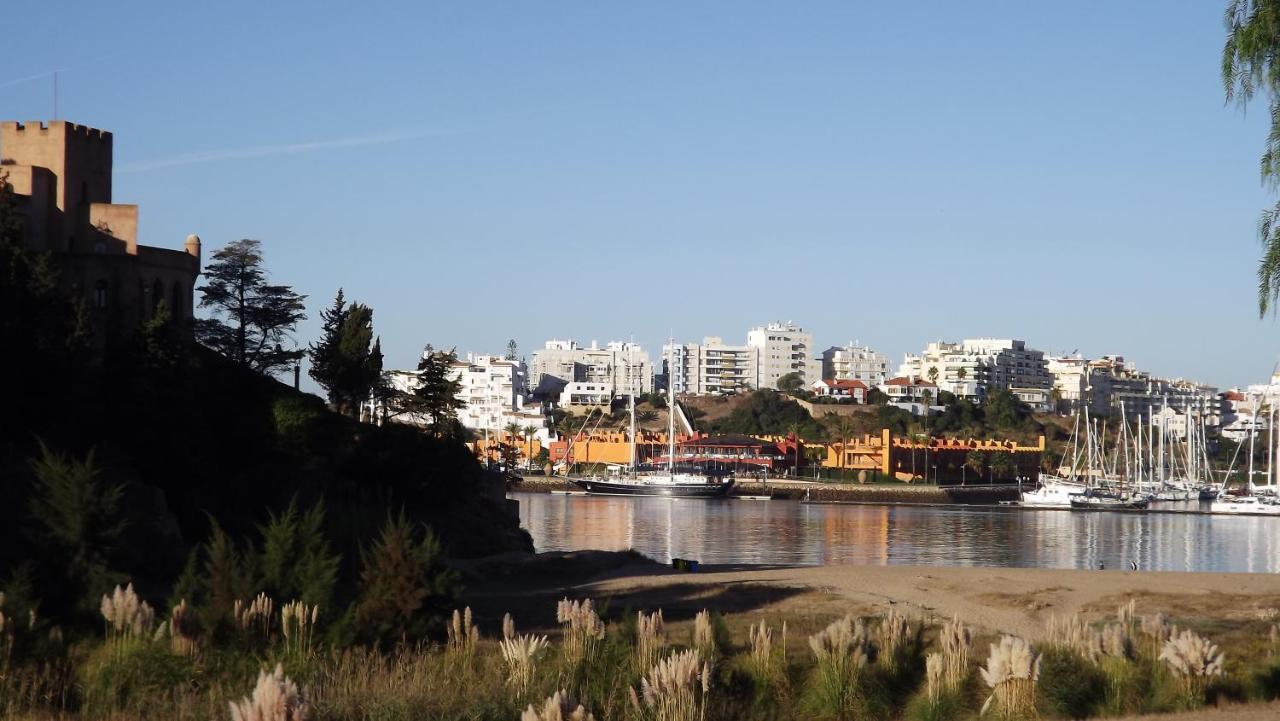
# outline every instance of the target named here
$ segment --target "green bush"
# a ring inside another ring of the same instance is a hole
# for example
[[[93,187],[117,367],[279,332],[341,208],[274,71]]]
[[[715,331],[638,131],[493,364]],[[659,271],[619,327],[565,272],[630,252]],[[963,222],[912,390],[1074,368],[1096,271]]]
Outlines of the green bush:
[[[164,644],[137,638],[121,638],[93,649],[80,668],[82,711],[90,716],[128,710],[143,717],[160,718],[168,715],[176,696],[189,689],[195,678],[193,665],[189,659],[173,655]]]
[[[913,698],[908,704],[905,711],[905,718],[909,721],[953,721],[962,717],[966,712],[963,696],[959,693],[951,691],[941,691],[936,698],[929,698],[928,693],[922,692]]]
[[[1080,719],[1093,715],[1105,704],[1107,693],[1107,678],[1101,670],[1076,651],[1059,646],[1051,646],[1042,652],[1038,690],[1041,709],[1051,715]]]

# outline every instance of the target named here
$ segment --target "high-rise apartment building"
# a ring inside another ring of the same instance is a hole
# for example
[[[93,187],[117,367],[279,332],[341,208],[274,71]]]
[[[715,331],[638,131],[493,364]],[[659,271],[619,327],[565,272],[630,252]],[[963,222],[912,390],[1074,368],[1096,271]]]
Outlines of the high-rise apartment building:
[[[1026,391],[1051,389],[1054,381],[1047,369],[1043,351],[1027,348],[1023,340],[978,338],[955,343],[938,341],[930,343],[920,355],[906,355],[897,375],[925,379],[937,384],[939,389],[979,402],[987,393],[998,390]]]
[[[821,375],[823,380],[855,380],[863,382],[867,387],[876,387],[884,383],[888,377],[888,357],[868,347],[859,345],[852,341],[842,347],[832,346],[821,354]]]
[[[747,346],[757,350],[757,379],[759,388],[776,388],[779,379],[791,373],[798,373],[806,388],[815,381],[820,379],[821,367],[818,361],[814,359],[812,334],[789,322],[781,323],[774,322],[749,330],[747,337]]]
[[[651,392],[653,388],[653,368],[648,354],[638,344],[627,342],[610,342],[602,349],[593,341],[589,347],[579,346],[574,340],[550,340],[545,343],[543,348],[532,353],[532,366],[530,370],[530,387],[539,395],[557,395],[565,385],[575,382],[611,385],[614,393],[620,396],[637,395]]]
[[[758,349],[750,346],[727,346],[720,337],[707,337],[699,344],[688,344],[666,345],[663,349],[663,358],[668,378],[676,393],[700,395],[727,395],[750,391],[760,386],[757,376]]]

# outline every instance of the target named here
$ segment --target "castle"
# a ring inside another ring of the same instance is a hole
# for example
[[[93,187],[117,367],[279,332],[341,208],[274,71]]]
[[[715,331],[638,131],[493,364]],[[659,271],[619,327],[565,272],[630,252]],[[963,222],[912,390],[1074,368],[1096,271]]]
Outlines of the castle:
[[[64,121],[0,122],[0,181],[13,187],[24,223],[25,242],[32,249],[52,252],[58,261],[67,290],[82,301],[91,322],[95,347],[102,348],[110,337],[127,333],[156,314],[163,299],[173,319],[183,323],[192,319],[194,286],[201,266],[201,242],[195,234],[187,237],[184,251],[138,245],[138,206],[112,203],[112,133]]]

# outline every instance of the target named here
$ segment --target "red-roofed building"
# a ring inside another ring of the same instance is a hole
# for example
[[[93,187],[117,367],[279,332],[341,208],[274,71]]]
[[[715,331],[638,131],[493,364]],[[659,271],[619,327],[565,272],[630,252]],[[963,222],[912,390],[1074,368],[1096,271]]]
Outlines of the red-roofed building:
[[[827,379],[815,382],[812,386],[813,393],[818,396],[845,399],[850,399],[854,402],[860,404],[866,403],[867,386],[860,380],[841,380]]]
[[[936,384],[922,379],[905,376],[899,376],[886,381],[879,389],[889,397],[890,402],[923,402],[927,391],[931,403],[937,401],[938,390]]]

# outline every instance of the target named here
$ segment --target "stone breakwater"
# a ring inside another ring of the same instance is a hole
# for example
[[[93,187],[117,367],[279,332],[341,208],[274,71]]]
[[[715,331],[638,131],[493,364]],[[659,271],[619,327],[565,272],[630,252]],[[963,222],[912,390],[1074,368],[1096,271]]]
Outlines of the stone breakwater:
[[[732,495],[807,501],[816,503],[929,504],[988,504],[1017,500],[1018,492],[1016,486],[988,486],[942,487],[931,485],[828,483],[798,483],[794,481],[763,481],[747,480],[738,482]],[[560,477],[533,476],[525,478],[511,489],[515,491],[540,493],[563,492],[581,492],[573,484]]]

